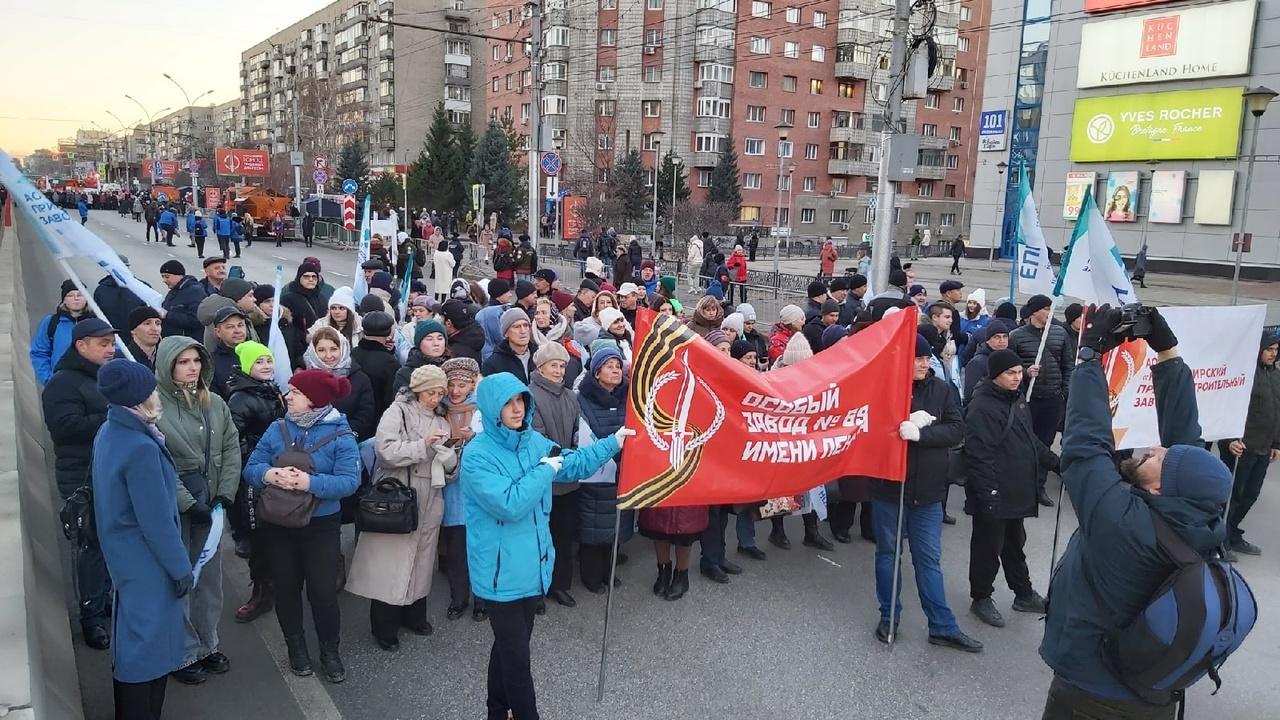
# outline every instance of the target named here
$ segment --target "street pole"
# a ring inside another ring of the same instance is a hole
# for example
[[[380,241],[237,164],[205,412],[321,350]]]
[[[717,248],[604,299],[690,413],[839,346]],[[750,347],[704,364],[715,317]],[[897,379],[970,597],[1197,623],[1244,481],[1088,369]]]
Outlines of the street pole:
[[[1007,187],[1004,180],[1005,167],[1001,167],[1006,164],[1002,162],[997,167],[998,172],[997,207],[995,223],[989,256],[988,268],[992,268],[994,263],[994,256],[997,245],[1001,244],[1003,239],[1004,205],[1007,194]]]
[[[661,145],[661,139],[655,139],[654,145],[653,182],[652,209],[651,241],[656,251],[657,237],[657,228],[658,206],[657,207],[659,166],[661,159],[660,151]]]
[[[1253,127],[1251,131],[1250,149],[1244,186],[1245,190],[1238,238],[1236,241],[1234,265],[1231,289],[1231,306],[1238,305],[1239,293],[1239,283],[1244,247],[1244,241],[1248,217],[1253,175],[1256,156],[1258,134],[1260,125],[1261,115],[1257,114],[1254,118]]]
[[[895,192],[889,176],[890,149],[893,134],[901,131],[902,88],[906,75],[907,49],[907,37],[910,31],[911,0],[896,0],[895,5],[891,60],[893,79],[890,83],[890,93],[885,113],[887,121],[881,135],[879,166],[877,178],[878,189],[877,210],[873,242],[871,286],[878,292],[888,288],[889,263],[893,248],[893,237]]]
[[[292,99],[292,116],[293,147],[295,152],[301,152],[300,141],[298,99],[296,81],[291,89]],[[302,212],[301,165],[295,164],[293,168],[295,181],[295,207],[300,214]],[[295,235],[301,237],[300,219],[295,225]],[[291,69],[289,73],[290,77],[295,77],[296,70]]]
[[[129,135],[129,130],[120,118],[108,109],[107,113],[121,125],[121,129],[124,139],[124,155],[125,177],[125,184],[127,188],[132,189],[130,170]]]
[[[675,224],[678,176],[683,164],[681,161],[677,166],[678,157],[673,154],[672,181],[672,187],[671,202],[669,208],[670,230],[670,240],[669,244],[673,252],[675,251],[676,239],[676,224]]]
[[[531,9],[530,54],[530,69],[532,77],[532,104],[530,116],[530,132],[527,165],[528,204],[527,217],[528,232],[531,237],[536,237],[535,224],[540,216],[541,187],[539,163],[540,159],[542,100],[540,71],[542,46],[542,8],[538,0],[530,0],[527,4]]]

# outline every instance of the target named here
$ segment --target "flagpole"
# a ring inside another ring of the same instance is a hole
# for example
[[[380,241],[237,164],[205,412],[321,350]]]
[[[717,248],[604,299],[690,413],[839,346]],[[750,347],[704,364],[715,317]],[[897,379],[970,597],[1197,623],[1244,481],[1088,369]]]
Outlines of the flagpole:
[[[1059,489],[1055,517],[1055,524],[1053,536],[1049,569],[1049,585],[1052,581],[1053,573],[1056,562],[1060,537],[1060,527],[1065,486],[1060,474]],[[1079,354],[1084,329],[1087,323],[1088,316],[1087,311],[1082,316],[1081,326],[1078,335],[1077,348],[1073,363],[1078,364]]]
[[[897,609],[902,551],[903,530],[902,526],[904,517],[905,505],[905,479],[900,485],[900,491],[895,538],[894,571],[891,588],[891,597],[889,602],[890,622],[887,644],[892,652],[896,638],[896,631],[899,618]]]
[[[60,258],[56,260],[80,292],[95,315],[102,320],[106,320],[106,316],[98,305],[93,296],[87,289],[78,276],[70,266],[66,259]],[[118,333],[114,336],[117,348],[128,360],[137,361],[127,347],[125,340]],[[52,317],[49,322],[57,322]]]
[[[1054,294],[1051,299],[1050,314],[1043,329],[1035,359],[1032,366],[1039,366],[1053,322],[1054,315],[1058,301],[1061,296]],[[1030,380],[1025,398],[1029,403],[1037,377],[1033,376]]]
[[[612,603],[612,592],[616,578],[616,572],[621,518],[622,510],[615,507],[615,522],[611,558],[611,564],[608,583],[606,589],[606,609],[602,637],[600,666],[598,678],[597,695],[597,703],[603,702],[605,674],[607,659],[607,642]]]

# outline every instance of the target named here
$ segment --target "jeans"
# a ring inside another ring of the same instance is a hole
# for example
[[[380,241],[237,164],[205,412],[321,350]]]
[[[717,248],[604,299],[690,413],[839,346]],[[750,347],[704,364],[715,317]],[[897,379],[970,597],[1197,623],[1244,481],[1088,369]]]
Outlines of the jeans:
[[[509,710],[515,720],[538,720],[536,694],[531,672],[530,638],[533,630],[537,598],[531,597],[513,601],[487,603],[488,616],[494,637],[488,664],[487,717],[491,720],[505,720]]]
[[[1048,691],[1042,720],[1173,720],[1177,715],[1177,704],[1160,707],[1149,705],[1138,701],[1110,700],[1096,697],[1062,680],[1055,675]]]
[[[719,505],[709,507],[709,522],[701,537],[701,547],[700,568],[705,572],[709,572],[722,566],[726,560],[725,547],[725,532],[727,525],[727,512],[725,506]]]
[[[1235,469],[1235,477],[1227,520],[1229,535],[1228,542],[1237,542],[1243,540],[1243,532],[1240,528],[1240,524],[1259,497],[1269,464],[1269,454],[1258,454],[1247,450],[1237,458],[1227,451],[1222,454],[1224,461],[1230,469],[1233,461],[1239,464]]]
[[[259,529],[265,537],[272,578],[276,593],[276,613],[281,630],[286,637],[303,635],[302,591],[305,585],[318,639],[322,643],[338,643],[340,631],[340,614],[337,596],[337,577],[340,554],[340,513],[313,518],[304,528],[285,528],[264,522]]]
[[[201,571],[199,581],[183,599],[185,628],[183,667],[199,661],[217,651],[219,647],[218,626],[223,607],[221,553],[217,550]],[[186,515],[181,515],[181,534],[193,566],[200,555],[211,529],[211,525],[193,525]]]
[[[1026,534],[1023,520],[990,518],[974,515],[971,535],[969,576],[972,600],[990,599],[994,591],[994,581],[1003,561],[1006,582],[1016,597],[1028,597],[1034,592],[1024,551]]]
[[[740,510],[737,516],[735,528],[739,548],[747,548],[756,547],[756,538],[755,521],[753,520],[751,511],[745,508]]]
[[[943,574],[940,566],[943,507],[940,503],[904,508],[905,538],[909,546],[921,606],[928,620],[929,635],[945,636],[960,632],[957,622],[946,601]],[[873,499],[873,522],[876,539],[875,564],[876,587],[881,620],[890,620],[890,602],[894,607],[894,616],[901,617],[901,572],[898,573],[899,598],[890,598],[894,574],[895,537],[899,536],[897,503]]]

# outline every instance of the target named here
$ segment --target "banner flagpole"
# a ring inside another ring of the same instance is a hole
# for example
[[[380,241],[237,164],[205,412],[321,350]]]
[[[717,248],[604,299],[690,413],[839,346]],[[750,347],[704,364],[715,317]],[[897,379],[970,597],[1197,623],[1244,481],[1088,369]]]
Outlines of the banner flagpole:
[[[1060,296],[1055,294],[1051,298],[1050,315],[1043,330],[1033,366],[1039,366],[1053,322],[1054,315],[1056,311],[1056,307]],[[1031,398],[1031,393],[1037,379],[1034,375],[1030,380],[1025,398],[1029,402]]]
[[[106,320],[106,316],[78,276],[71,267],[67,260],[59,257],[57,261],[62,269],[84,297],[89,307],[98,318]],[[128,349],[125,340],[118,333],[114,336],[117,348],[129,360],[136,361],[136,359]],[[123,330],[128,333],[128,328]]]
[[[897,515],[897,523],[895,535],[894,572],[891,588],[891,595],[889,608],[890,616],[890,623],[887,643],[891,652],[896,639],[896,631],[899,618],[897,609],[900,580],[900,569],[901,565],[903,532],[902,527],[905,509],[905,478],[900,487],[900,494]]]
[[[1055,517],[1055,523],[1052,544],[1048,578],[1051,585],[1054,567],[1056,562],[1060,537],[1060,527],[1065,487],[1060,475],[1059,489]],[[1083,332],[1089,317],[1087,308],[1082,315],[1081,326],[1078,335],[1077,350],[1073,362],[1078,364],[1080,346],[1083,336]],[[1065,414],[1064,416],[1064,430],[1065,428]],[[1028,391],[1028,399],[1030,394]]]
[[[606,589],[606,609],[602,637],[600,666],[598,678],[597,697],[597,703],[603,702],[605,677],[607,658],[607,644],[612,602],[612,594],[616,577],[616,573],[620,528],[621,515],[623,511],[615,506],[615,516],[614,537],[612,546],[611,563],[608,583]]]

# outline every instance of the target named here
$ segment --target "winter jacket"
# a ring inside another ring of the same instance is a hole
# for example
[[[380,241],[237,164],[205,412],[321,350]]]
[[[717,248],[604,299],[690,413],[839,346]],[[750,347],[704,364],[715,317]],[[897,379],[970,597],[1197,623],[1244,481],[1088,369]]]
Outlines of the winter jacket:
[[[456,471],[446,477],[446,484],[442,491],[443,505],[442,527],[456,527],[465,525],[465,513],[463,493],[459,473]],[[474,392],[465,402],[455,407],[450,404],[447,394],[436,411],[448,419],[453,415],[458,416],[450,421],[450,425],[469,429],[473,432],[482,429],[476,416],[475,396]],[[458,469],[461,467],[461,457],[469,443],[469,439],[464,443],[454,446],[459,455]]]
[[[954,388],[948,382],[936,377],[931,370],[927,378],[912,383],[911,411],[924,410],[935,417],[935,422],[920,430],[920,441],[908,442],[906,481],[904,485],[883,480],[873,484],[872,493],[876,499],[897,503],[901,492],[908,506],[915,507],[943,502],[947,494],[949,449],[961,443],[964,438],[963,420]]]
[[[627,254],[630,265],[634,273],[638,273],[640,267],[643,260],[643,250],[638,240],[633,238],[628,245],[628,250]]]
[[[516,273],[526,275],[530,275],[537,271],[538,266],[537,251],[529,242],[521,242],[513,252],[513,268]]]
[[[453,281],[455,273],[459,270],[458,263],[454,255],[447,251],[435,250],[432,256],[432,260],[434,271],[434,293],[438,296],[447,296],[449,288]]]
[[[1070,684],[1102,698],[1133,700],[1134,696],[1108,671],[1101,642],[1113,623],[1127,624],[1148,602],[1173,569],[1157,542],[1151,514],[1158,511],[1163,519],[1192,549],[1206,555],[1226,541],[1222,506],[1181,497],[1150,495],[1122,481],[1113,460],[1113,436],[1106,377],[1098,359],[1079,365],[1067,405],[1062,457],[1062,479],[1079,519],[1079,529],[1074,533],[1050,582],[1048,617],[1039,653],[1056,675]],[[1151,366],[1161,446],[1202,445],[1192,373],[1182,358],[1172,358]],[[1182,466],[1166,463],[1164,473],[1176,472]],[[1090,590],[1090,583],[1105,594],[1100,599]],[[1180,477],[1180,483],[1193,484],[1194,479]]]
[[[964,333],[970,337],[970,343],[974,341],[976,335],[980,330],[984,330],[991,322],[991,317],[984,306],[981,310],[979,316],[975,319],[969,319],[961,308],[958,316],[959,324],[959,329]]]
[[[674,535],[692,535],[699,536],[707,527],[709,519],[707,506],[680,506],[670,507],[645,508],[638,512],[638,524],[642,534],[665,536]]]
[[[380,341],[366,339],[362,339],[351,352],[353,362],[357,363],[368,377],[371,385],[373,402],[376,416],[380,418],[395,399],[397,375],[402,368],[394,352],[385,348]]]
[[[621,450],[616,439],[610,436],[589,447],[560,453],[564,463],[558,473],[541,461],[551,450],[554,443],[530,427],[529,419],[537,412],[530,392],[513,375],[501,374],[484,377],[477,390],[477,404],[484,430],[468,443],[463,453],[460,475],[464,497],[468,560],[472,592],[485,600],[506,601],[546,595],[556,555],[549,529],[553,481],[572,482],[589,476]],[[525,424],[521,430],[511,430],[500,422],[501,407],[516,395],[524,395],[526,407]]]
[[[332,406],[344,415],[349,427],[355,434],[358,441],[362,442],[374,437],[379,419],[376,409],[373,386],[369,377],[353,357],[347,378],[351,385],[350,393],[345,397],[334,402]]]
[[[1280,449],[1280,369],[1275,365],[1265,366],[1258,362],[1242,439],[1247,451],[1264,455],[1273,449]]]
[[[198,348],[202,366],[200,383],[209,389],[214,375],[210,353],[196,341],[181,337],[163,340],[158,348],[156,366],[157,388],[163,412],[156,424],[165,437],[165,445],[171,457],[180,482],[177,488],[177,509],[183,514],[198,501],[211,506],[216,498],[234,500],[238,488],[241,468],[240,442],[234,420],[224,400],[217,393],[209,392],[207,407],[197,403],[193,406],[188,403],[188,393],[173,383],[172,369],[179,355],[188,348]],[[206,432],[209,460],[206,473]]]
[[[233,373],[228,383],[229,397],[226,402],[239,436],[242,464],[247,462],[250,455],[269,426],[284,415],[286,411],[285,401],[274,380],[260,381],[245,375],[238,367]]]
[[[834,274],[835,264],[839,254],[833,244],[825,244],[820,252],[820,273],[825,276],[830,276]]]
[[[605,390],[592,374],[583,375],[578,391],[578,401],[583,422],[597,443],[602,439],[606,440],[624,424],[627,398],[627,384],[625,380],[611,392]],[[586,483],[581,486],[578,493],[579,542],[583,544],[605,545],[613,544],[617,493],[616,480],[609,483]],[[623,543],[632,535],[634,511],[623,511],[618,541]],[[620,462],[620,454],[613,458]]]
[[[110,325],[126,334],[131,330],[129,326],[128,317],[131,311],[146,304],[130,290],[120,285],[112,275],[107,275],[101,279],[94,291],[94,300],[103,314],[105,319]]]
[[[195,208],[190,208],[185,215],[185,226],[188,233],[193,233],[196,225],[196,217]]]
[[[185,644],[184,601],[175,595],[175,582],[191,575],[192,566],[181,536],[175,492],[180,483],[168,452],[129,409],[114,405],[95,440],[93,483],[94,517],[97,535],[114,591],[114,623],[111,647],[113,677],[121,682],[140,683],[162,678],[183,665]]]
[[[204,328],[197,316],[197,310],[202,302],[208,295],[196,279],[188,274],[177,285],[168,291],[162,303],[162,308],[168,313],[162,320],[162,335],[166,337],[178,335],[184,335],[198,341],[203,338]]]
[[[959,258],[964,256],[965,252],[965,243],[959,236],[952,241],[950,248],[950,253],[953,258]]]
[[[1067,333],[1062,327],[1050,322],[1046,327],[1049,333],[1043,354],[1040,359],[1040,372],[1032,392],[1032,399],[1059,397],[1065,395],[1070,382],[1075,359],[1068,354]],[[1018,354],[1025,369],[1034,364],[1041,340],[1042,330],[1028,323],[1011,332],[1009,338],[1009,349]]]
[[[782,355],[785,351],[787,345],[796,331],[790,327],[779,322],[774,324],[771,329],[769,338],[768,359],[770,365],[776,362]]]
[[[509,308],[514,306],[501,303],[491,299],[490,304],[478,311],[475,318],[475,323],[481,327],[485,340],[482,352],[482,364],[487,361],[499,344],[505,340],[500,328],[500,317]]]
[[[160,212],[156,221],[157,226],[162,229],[168,229],[177,230],[177,215],[171,208],[166,208]]]
[[[29,351],[29,357],[37,378],[41,384],[47,384],[61,358],[73,345],[72,336],[75,325],[79,321],[94,316],[87,310],[78,318],[74,317],[60,304],[54,313],[43,318],[33,334]],[[54,327],[50,334],[51,323]]]
[[[354,493],[360,484],[360,460],[357,442],[344,416],[335,408],[305,431],[290,419],[285,419],[289,439],[282,438],[279,423],[271,424],[258,443],[245,466],[243,477],[254,489],[261,490],[266,484],[264,478],[266,471],[272,468],[273,462],[293,441],[308,448],[335,433],[341,433],[340,437],[324,444],[310,454],[314,469],[310,476],[309,492],[321,500],[312,514],[312,518],[331,516],[341,511],[340,500]]]
[[[211,218],[213,230],[215,235],[220,238],[230,238],[232,235],[232,227],[233,225],[231,217],[224,212],[226,211],[220,211]]]
[[[293,311],[295,323],[299,324],[302,329],[309,332],[313,324],[321,318],[328,317],[328,300],[321,290],[319,284],[313,289],[308,289],[302,286],[300,282],[296,280],[286,285],[281,294],[281,303]]]
[[[55,364],[55,372],[45,385],[41,398],[44,420],[53,442],[55,475],[57,487],[64,498],[80,487],[89,484],[94,436],[106,420],[108,403],[98,390],[96,385],[99,366],[87,360],[73,348]]]
[[[824,349],[824,345],[822,341],[822,335],[829,326],[823,325],[821,321],[821,315],[807,321],[801,331],[808,342],[815,355],[819,353]]]
[[[611,278],[615,287],[621,287],[622,284],[633,281],[634,272],[634,268],[639,266],[633,266],[628,254],[624,253],[615,257],[613,264],[612,274]]]
[[[1030,410],[1021,392],[1006,390],[985,379],[978,385],[964,413],[964,450],[969,469],[966,491],[966,512],[988,518],[1018,519],[1038,516],[1037,489],[1042,469],[1057,469],[1057,457],[1038,439],[1033,430]]]
[[[963,373],[962,404],[967,405],[973,397],[976,387],[981,383],[987,381],[990,354],[992,350],[985,340],[981,341],[970,340],[977,343],[975,354],[965,367]],[[985,332],[979,335],[984,336]]]
[[[212,379],[209,385],[210,390],[226,400],[229,396],[229,382],[234,373],[238,371],[240,366],[239,359],[234,349],[217,339],[212,345],[212,349],[209,353],[212,361]]]
[[[225,307],[238,307],[236,302],[220,294],[212,294],[205,298],[197,308],[196,317],[204,327],[204,333],[201,342],[208,348],[213,347],[219,342],[214,328],[214,321],[218,311]],[[265,325],[269,322],[269,318],[255,305],[249,312],[240,311],[247,316],[246,325],[246,339],[266,344],[268,339],[258,332],[258,327]]]
[[[533,428],[564,450],[574,449],[578,446],[577,435],[580,408],[576,394],[562,383],[552,382],[540,373],[533,372],[528,386],[534,400],[536,411],[533,415]],[[553,483],[553,495],[563,495],[578,489],[578,483]]]
[[[484,343],[484,332],[478,323],[472,322],[448,338],[448,349],[451,357],[467,357],[481,362]]]
[[[536,345],[531,341],[527,350],[527,357],[523,360],[512,351],[509,341],[503,340],[495,349],[493,353],[483,364],[483,374],[487,376],[504,372],[511,373],[522,383],[527,385],[536,368],[532,358],[537,349]]]
[[[746,256],[736,251],[727,259],[726,266],[730,274],[730,278],[733,282],[744,283],[748,280],[748,265]]]

